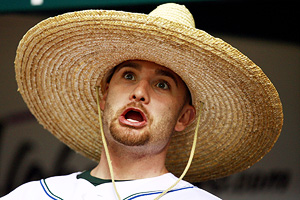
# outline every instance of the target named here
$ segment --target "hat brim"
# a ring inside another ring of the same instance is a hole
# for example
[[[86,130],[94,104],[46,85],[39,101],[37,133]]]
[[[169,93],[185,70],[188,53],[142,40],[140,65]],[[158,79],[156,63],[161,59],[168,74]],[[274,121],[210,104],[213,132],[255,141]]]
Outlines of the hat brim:
[[[151,61],[171,69],[182,78],[190,90],[195,108],[198,112],[200,102],[206,104],[202,113],[196,152],[190,169],[184,179],[195,182],[223,177],[248,168],[262,158],[273,146],[280,134],[283,121],[282,106],[276,89],[260,68],[249,59],[233,47],[221,40],[213,37],[203,31],[160,18],[142,14],[114,11],[88,10],[65,14],[44,20],[28,31],[19,44],[15,61],[16,78],[20,92],[30,110],[42,125],[60,140],[76,151],[93,160],[99,161],[102,147],[97,116],[96,95],[95,88],[97,80],[101,80],[109,70],[123,61],[136,59]],[[193,138],[195,126],[195,122],[182,132],[176,132],[173,136],[169,149],[166,162],[167,168],[177,176],[181,174],[187,162]]]

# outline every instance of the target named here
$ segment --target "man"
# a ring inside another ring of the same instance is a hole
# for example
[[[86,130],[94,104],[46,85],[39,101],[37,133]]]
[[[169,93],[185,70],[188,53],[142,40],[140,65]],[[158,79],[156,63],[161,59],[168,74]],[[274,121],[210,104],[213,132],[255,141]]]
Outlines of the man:
[[[16,59],[16,76],[20,92],[31,111],[42,125],[70,147],[88,157],[99,162],[93,170],[75,173],[67,176],[53,177],[22,185],[2,199],[169,199],[219,199],[181,179],[195,182],[223,177],[248,168],[263,157],[272,147],[278,138],[282,125],[282,106],[277,92],[272,84],[259,67],[238,51],[226,43],[195,28],[192,16],[185,7],[175,4],[163,4],[148,15],[111,11],[85,11],[66,14],[43,21],[30,30],[23,38],[18,48]]]
[[[184,130],[186,126],[192,122],[195,116],[195,110],[193,106],[189,104],[188,90],[182,80],[175,73],[168,69],[151,62],[143,61],[127,61],[117,67],[110,81],[105,88],[107,88],[101,102],[101,109],[104,110],[104,120],[103,124],[109,146],[109,150],[114,166],[120,166],[118,174],[120,180],[137,179],[162,175],[168,172],[165,166],[165,159],[167,152],[167,148],[171,135],[175,131],[180,131]],[[106,163],[106,158],[101,156],[100,164],[92,172],[92,174],[98,174],[102,177],[109,179],[109,172],[107,175],[106,164],[101,164],[101,162]],[[114,172],[117,172],[115,168]]]

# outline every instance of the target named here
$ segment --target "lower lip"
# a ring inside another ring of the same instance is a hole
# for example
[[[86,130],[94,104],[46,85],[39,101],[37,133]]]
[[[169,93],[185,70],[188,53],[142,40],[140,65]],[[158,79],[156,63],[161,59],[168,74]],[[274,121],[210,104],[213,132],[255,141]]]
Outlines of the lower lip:
[[[146,121],[139,122],[135,122],[129,121],[127,119],[126,120],[124,116],[120,116],[119,119],[120,124],[127,126],[129,126],[135,128],[141,128],[145,126],[146,126],[147,122],[146,124]]]

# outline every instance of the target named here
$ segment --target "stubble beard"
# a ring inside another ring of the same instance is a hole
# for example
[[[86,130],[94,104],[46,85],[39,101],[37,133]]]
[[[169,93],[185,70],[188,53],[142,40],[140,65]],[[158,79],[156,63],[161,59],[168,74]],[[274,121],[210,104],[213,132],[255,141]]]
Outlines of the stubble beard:
[[[153,124],[153,119],[142,106],[136,105],[138,104],[133,105],[129,104],[120,109],[116,112],[111,105],[107,101],[107,103],[103,117],[104,126],[107,131],[108,129],[110,134],[107,136],[110,137],[117,142],[125,146],[132,147],[142,147],[149,146],[145,149],[148,153],[152,152],[152,153],[161,151],[164,146],[164,144],[168,143],[174,128],[174,124],[169,123],[175,120],[170,117],[166,115],[161,119],[159,119],[157,124]],[[147,117],[148,121],[147,122],[147,126],[139,130],[132,127],[122,126],[119,123],[119,117],[123,112],[127,108],[131,106],[137,107],[143,111]],[[153,134],[158,134],[159,132],[159,136],[154,137]],[[158,117],[155,118],[158,119]]]
[[[118,123],[118,118],[114,118],[112,123],[110,126],[110,132],[112,137],[118,142],[126,146],[141,146],[145,145],[149,142],[150,138],[150,131],[146,129],[147,130],[140,130],[138,134],[137,133],[133,133],[132,129],[134,128],[130,127],[125,127],[127,126],[122,127],[123,131],[120,131],[119,129],[120,125]]]
[[[108,120],[112,117],[108,116],[113,114],[114,112],[111,105],[108,102],[107,109],[107,110],[108,115],[105,115],[104,114],[104,118],[105,124],[109,126],[109,131],[112,138],[119,143],[124,145],[127,146],[141,146],[145,145],[149,142],[151,134],[151,130],[149,130],[149,127],[145,127],[141,129],[136,129],[133,127],[122,125],[119,124],[119,117],[123,112],[125,109],[131,106],[137,107],[142,110],[146,114],[144,115],[149,116],[145,110],[145,109],[140,106],[130,104],[125,106],[117,111],[111,120],[109,124]],[[150,123],[153,121],[148,118],[148,123]]]

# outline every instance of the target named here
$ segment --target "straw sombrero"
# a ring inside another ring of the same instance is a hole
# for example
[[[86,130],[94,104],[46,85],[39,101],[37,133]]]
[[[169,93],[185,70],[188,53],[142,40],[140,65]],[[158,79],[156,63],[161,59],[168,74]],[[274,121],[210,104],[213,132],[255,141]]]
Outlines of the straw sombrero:
[[[276,89],[260,68],[239,51],[223,41],[195,28],[193,17],[185,7],[175,4],[165,4],[160,6],[148,15],[128,12],[100,10],[89,10],[68,13],[42,21],[27,32],[19,44],[15,61],[16,77],[20,93],[31,111],[42,125],[59,139],[77,152],[95,161],[99,161],[102,144],[100,137],[97,115],[96,95],[95,88],[96,82],[103,79],[108,71],[124,61],[136,59],[151,61],[169,68],[178,74],[184,80],[191,92],[193,104],[198,112],[201,101],[205,104],[200,125],[196,153],[190,169],[185,179],[192,182],[196,182],[223,177],[240,171],[250,167],[264,156],[273,146],[279,136],[283,122],[282,106]],[[196,121],[184,131],[175,133],[168,152],[166,164],[168,169],[176,175],[180,175],[184,168],[189,157]]]

